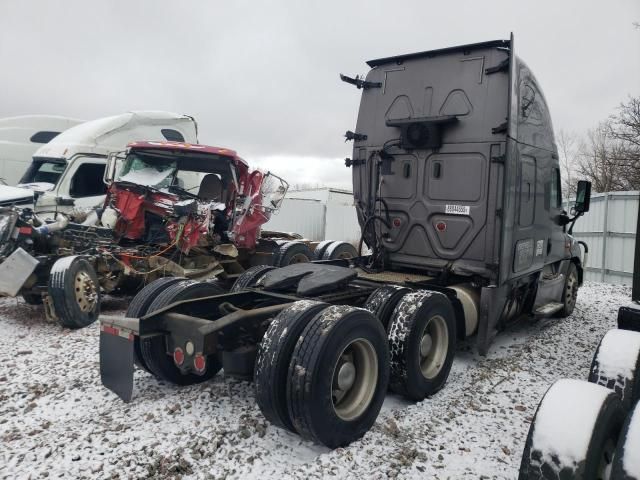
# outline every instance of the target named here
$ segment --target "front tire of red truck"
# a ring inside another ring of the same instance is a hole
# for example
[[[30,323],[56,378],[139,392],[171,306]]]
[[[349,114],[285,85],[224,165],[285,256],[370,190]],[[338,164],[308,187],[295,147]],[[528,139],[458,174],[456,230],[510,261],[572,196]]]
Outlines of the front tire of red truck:
[[[69,256],[57,260],[52,267],[49,279],[48,292],[58,321],[62,326],[73,329],[86,327],[96,321],[100,312],[101,295],[99,281],[94,268],[88,261],[78,256]]]

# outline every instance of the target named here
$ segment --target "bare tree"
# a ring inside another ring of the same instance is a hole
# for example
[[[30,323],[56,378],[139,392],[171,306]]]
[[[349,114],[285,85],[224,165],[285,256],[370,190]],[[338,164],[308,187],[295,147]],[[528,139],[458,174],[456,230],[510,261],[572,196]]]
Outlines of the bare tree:
[[[560,160],[559,160],[563,181],[562,189],[563,191],[563,198],[570,198],[574,196],[576,192],[577,181],[574,175],[577,167],[578,147],[578,136],[573,132],[568,132],[565,130],[560,130],[556,139],[558,143]]]
[[[640,97],[631,97],[627,102],[620,105],[618,112],[592,130],[588,132],[586,141],[582,143],[579,149],[577,165],[578,172],[592,182],[594,190],[598,192],[633,190],[640,190]]]
[[[614,180],[618,175],[615,164],[611,160],[610,154],[611,140],[609,134],[610,128],[608,122],[606,121],[600,123],[597,127],[588,131],[585,140],[581,144],[579,148],[578,163],[578,171],[581,176],[591,181],[594,192],[607,192],[613,190]]]

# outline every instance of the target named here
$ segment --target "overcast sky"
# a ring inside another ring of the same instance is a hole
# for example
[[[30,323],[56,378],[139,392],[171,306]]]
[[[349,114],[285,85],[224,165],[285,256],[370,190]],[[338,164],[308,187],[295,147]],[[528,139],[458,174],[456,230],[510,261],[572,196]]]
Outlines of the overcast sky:
[[[640,20],[640,0],[576,1],[369,1],[176,1],[0,0],[0,117],[39,113],[90,119],[131,110],[166,110],[193,115],[199,121],[201,142],[235,149],[252,164],[271,169],[295,183],[317,183],[348,188],[351,177],[342,162],[350,153],[350,144],[343,141],[344,131],[354,128],[360,91],[339,81],[338,74],[367,74],[366,59],[503,38],[514,32],[516,51],[531,67],[544,89],[556,129],[583,132],[608,116],[629,95],[640,95],[640,30],[632,25]]]

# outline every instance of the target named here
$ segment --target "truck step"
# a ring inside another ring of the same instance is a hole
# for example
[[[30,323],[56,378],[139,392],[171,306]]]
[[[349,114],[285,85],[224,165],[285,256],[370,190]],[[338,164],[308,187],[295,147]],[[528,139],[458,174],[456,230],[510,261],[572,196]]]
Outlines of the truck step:
[[[538,307],[533,313],[537,316],[549,316],[563,308],[563,304],[556,302],[550,302],[545,304]]]

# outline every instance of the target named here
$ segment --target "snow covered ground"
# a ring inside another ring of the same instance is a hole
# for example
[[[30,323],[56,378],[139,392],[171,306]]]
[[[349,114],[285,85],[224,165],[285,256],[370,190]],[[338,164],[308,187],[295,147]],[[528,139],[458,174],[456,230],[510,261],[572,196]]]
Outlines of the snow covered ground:
[[[577,307],[572,317],[520,324],[499,335],[489,355],[483,359],[474,352],[473,341],[461,343],[447,386],[432,398],[416,404],[389,394],[373,430],[348,447],[331,451],[267,424],[255,403],[252,385],[218,376],[210,383],[183,388],[163,384],[143,372],[136,372],[137,391],[132,403],[126,404],[100,385],[98,357],[98,324],[73,332],[45,322],[42,310],[13,299],[0,299],[0,478],[279,478],[462,478],[516,478],[529,423],[544,392],[558,377],[587,379],[589,366],[599,340],[609,328],[614,328],[618,305],[630,303],[630,288],[590,283],[580,290]],[[116,314],[126,309],[126,301],[109,300],[104,309]]]

